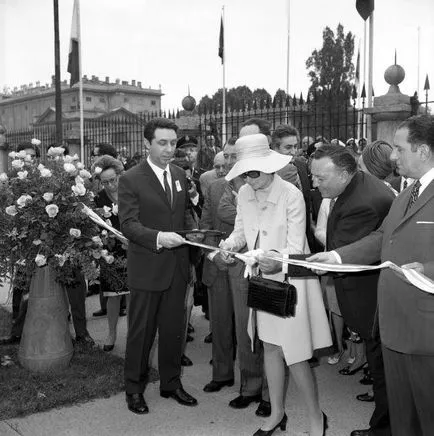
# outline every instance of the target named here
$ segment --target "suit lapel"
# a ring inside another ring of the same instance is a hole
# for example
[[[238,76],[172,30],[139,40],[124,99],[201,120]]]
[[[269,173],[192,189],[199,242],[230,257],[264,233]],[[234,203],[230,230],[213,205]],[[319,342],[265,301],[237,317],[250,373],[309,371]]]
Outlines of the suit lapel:
[[[179,199],[179,194],[183,191],[178,192],[178,190],[176,184],[177,180],[180,185],[180,183],[179,179],[177,176],[172,165],[169,166],[172,182],[172,209],[174,210]]]
[[[413,205],[401,219],[399,220],[395,230],[412,217],[431,200],[434,196],[434,181],[432,181],[425,189]],[[402,197],[400,200],[400,205],[399,210],[402,214],[404,212],[410,199],[411,193],[411,189],[406,190],[408,191],[403,192]]]

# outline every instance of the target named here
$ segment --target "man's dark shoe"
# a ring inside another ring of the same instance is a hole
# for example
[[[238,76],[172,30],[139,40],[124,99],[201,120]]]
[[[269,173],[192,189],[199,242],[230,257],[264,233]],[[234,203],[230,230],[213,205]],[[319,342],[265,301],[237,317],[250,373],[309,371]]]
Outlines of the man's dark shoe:
[[[76,336],[75,343],[81,345],[91,347],[92,347],[96,344],[95,343],[93,339],[88,333],[87,335],[81,336]]]
[[[374,433],[369,430],[371,429],[364,429],[360,430],[355,430],[350,433],[350,436],[374,436]]]
[[[186,355],[182,355],[181,358],[181,365],[184,366],[192,366],[193,364],[193,363]]]
[[[260,402],[261,400],[261,395],[247,396],[240,395],[234,399],[229,402],[229,406],[233,408],[240,409],[242,409],[248,407],[251,403],[256,402]]]
[[[231,380],[223,381],[215,381],[213,380],[205,386],[203,390],[208,393],[220,391],[224,386],[226,386],[230,387],[234,385],[234,379],[229,379]]]
[[[107,315],[107,311],[101,309],[95,312],[93,312],[93,316],[95,317],[99,317]]]
[[[127,311],[126,308],[121,308],[119,312],[119,316],[122,317],[126,316],[127,315]]]
[[[204,338],[204,342],[207,343],[212,343],[212,333],[210,333]]]
[[[21,337],[19,336],[10,336],[10,337],[3,339],[0,340],[0,345],[11,345],[20,343]]]
[[[181,387],[177,389],[172,391],[161,391],[160,393],[161,397],[166,398],[172,398],[180,404],[182,405],[189,406],[196,406],[198,403],[196,399],[189,394]]]
[[[271,403],[267,401],[261,400],[259,405],[255,413],[258,416],[265,417],[269,417],[271,414]]]
[[[126,401],[128,405],[128,409],[132,412],[138,414],[145,414],[149,412],[149,409],[144,399],[143,394],[138,393],[132,394],[130,394],[126,393]]]

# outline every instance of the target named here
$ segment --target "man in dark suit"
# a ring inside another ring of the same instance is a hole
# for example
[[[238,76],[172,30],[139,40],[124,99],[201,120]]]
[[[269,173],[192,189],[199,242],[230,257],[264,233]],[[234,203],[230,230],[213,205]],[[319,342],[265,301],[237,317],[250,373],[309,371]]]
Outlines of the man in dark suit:
[[[434,409],[431,390],[434,385],[434,296],[421,290],[390,269],[383,269],[378,283],[379,325],[381,334],[392,430],[393,436],[427,436],[432,434],[434,427]],[[336,263],[347,263],[370,264],[379,260],[384,261],[389,260],[402,267],[415,269],[433,280],[434,272],[434,117],[430,115],[419,115],[410,118],[399,125],[394,138],[394,146],[391,156],[400,174],[417,180],[401,193],[395,200],[381,227],[364,238],[352,244],[338,248],[335,252],[319,253],[308,260]]]
[[[333,250],[355,241],[379,228],[391,205],[394,198],[392,191],[380,180],[368,174],[357,171],[357,164],[352,154],[346,149],[338,145],[325,145],[314,152],[311,168],[313,183],[319,190],[324,198],[331,198],[330,212],[327,225],[327,250]],[[390,428],[380,338],[373,328],[377,304],[377,287],[379,272],[370,271],[351,275],[338,275],[334,277],[337,298],[342,315],[347,325],[354,331],[358,333],[365,342],[367,359],[373,379],[376,407],[370,421],[369,435],[390,435]],[[359,436],[359,431],[355,430],[350,435]]]
[[[189,202],[188,188],[185,172],[170,162],[174,154],[177,141],[177,126],[172,121],[161,118],[154,118],[145,126],[144,139],[149,149],[149,155],[147,160],[133,167],[121,176],[119,183],[119,214],[122,232],[129,241],[127,260],[128,283],[131,293],[125,363],[125,382],[128,407],[132,412],[141,414],[149,412],[143,396],[147,377],[149,355],[158,326],[159,336],[158,354],[159,358],[160,390],[161,396],[174,399],[182,405],[195,406],[198,402],[183,389],[180,378],[184,328],[184,304],[189,266],[188,247],[182,247],[184,239],[175,230],[190,229],[194,227],[191,215],[188,210]]]

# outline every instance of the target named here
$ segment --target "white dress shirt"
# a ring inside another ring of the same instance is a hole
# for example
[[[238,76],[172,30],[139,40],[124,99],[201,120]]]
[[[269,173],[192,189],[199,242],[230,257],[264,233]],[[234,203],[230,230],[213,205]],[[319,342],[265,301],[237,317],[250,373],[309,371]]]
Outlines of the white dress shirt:
[[[407,182],[407,186],[406,187],[410,186],[414,181],[416,179],[411,178],[407,178],[403,176],[402,175],[400,182],[400,188],[399,192],[402,192],[404,189],[404,183]]]

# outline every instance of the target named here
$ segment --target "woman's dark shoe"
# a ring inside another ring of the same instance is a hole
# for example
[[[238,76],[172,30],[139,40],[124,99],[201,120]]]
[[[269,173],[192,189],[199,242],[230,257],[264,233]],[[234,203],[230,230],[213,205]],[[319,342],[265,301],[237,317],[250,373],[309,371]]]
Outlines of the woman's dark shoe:
[[[363,402],[374,402],[374,395],[368,392],[364,394],[360,394],[356,396],[356,399]]]
[[[342,375],[348,375],[348,376],[356,374],[358,372],[364,368],[367,364],[367,362],[366,362],[361,365],[351,370],[351,365],[349,365],[338,371]]]
[[[373,383],[373,379],[370,374],[370,373],[366,374],[365,374],[361,380],[359,380],[360,383],[364,385],[372,385]]]
[[[280,428],[281,432],[286,430],[287,420],[287,416],[285,412],[280,422],[273,428],[270,430],[265,430],[259,429],[255,432],[253,436],[268,436],[272,435],[277,428]]]
[[[103,345],[103,351],[108,352],[112,351],[114,348],[114,344],[110,345]]]

